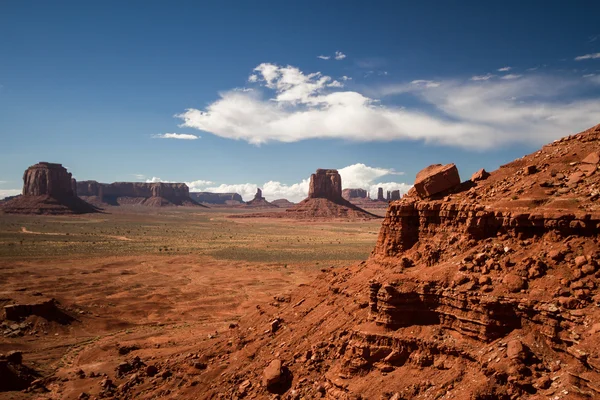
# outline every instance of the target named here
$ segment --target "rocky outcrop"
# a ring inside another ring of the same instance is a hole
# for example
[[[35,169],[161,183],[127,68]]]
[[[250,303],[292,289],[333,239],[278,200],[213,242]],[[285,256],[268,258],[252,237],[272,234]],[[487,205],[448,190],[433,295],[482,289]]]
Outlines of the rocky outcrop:
[[[391,190],[391,195],[390,200],[392,201],[399,200],[401,197],[400,190],[393,190],[392,192]]]
[[[135,205],[158,206],[174,205],[183,206],[198,206],[199,204],[190,197],[189,188],[185,183],[164,183],[118,182],[110,184],[99,183],[95,181],[81,181],[77,183],[77,191],[82,198],[94,202],[99,202],[112,205]]]
[[[378,188],[377,201],[385,201],[384,195],[383,192],[383,188],[380,187]]]
[[[423,198],[430,197],[437,194],[457,186],[461,183],[457,168],[454,164],[440,165],[442,164],[434,164],[420,171],[417,175],[414,185],[417,194]]]
[[[191,192],[190,195],[191,198],[200,203],[215,204],[224,204],[235,205],[243,203],[242,197],[237,193],[223,193],[201,192]]]
[[[94,212],[98,210],[79,198],[75,189],[76,183],[69,172],[61,164],[41,162],[28,168],[23,175],[23,194],[2,204],[2,210],[7,213],[40,214],[73,214]]]
[[[342,200],[342,190],[341,177],[336,169],[317,169],[316,173],[311,175],[309,189],[308,198],[324,198],[334,202],[338,202]]]
[[[346,200],[350,201],[354,199],[366,199],[367,197],[367,192],[365,189],[355,188],[350,188],[346,189],[343,189],[342,193],[342,197]]]

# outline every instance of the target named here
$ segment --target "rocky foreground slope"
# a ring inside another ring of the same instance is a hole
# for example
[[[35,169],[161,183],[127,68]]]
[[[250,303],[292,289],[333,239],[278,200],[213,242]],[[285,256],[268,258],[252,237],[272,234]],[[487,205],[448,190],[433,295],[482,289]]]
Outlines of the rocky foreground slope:
[[[599,126],[548,145],[539,151],[508,164],[488,175],[481,172],[470,181],[423,197],[416,191],[390,205],[371,259],[343,269],[327,269],[309,286],[299,288],[290,299],[257,306],[257,310],[210,344],[197,347],[199,351],[161,365],[195,384],[178,386],[175,379],[144,389],[145,396],[171,394],[180,398],[387,399],[437,399],[598,398],[600,394],[600,296],[598,290],[600,251],[598,246],[600,215],[598,208],[600,130]],[[190,366],[201,361],[203,369],[190,373]]]

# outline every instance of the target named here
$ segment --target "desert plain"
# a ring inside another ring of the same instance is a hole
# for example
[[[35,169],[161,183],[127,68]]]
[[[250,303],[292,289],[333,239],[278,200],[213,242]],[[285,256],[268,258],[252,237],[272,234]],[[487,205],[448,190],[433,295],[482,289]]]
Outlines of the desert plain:
[[[176,207],[157,209],[131,206],[127,207],[108,207],[101,213],[63,216],[3,215],[0,219],[0,306],[12,303],[34,303],[53,298],[68,317],[54,320],[32,315],[21,322],[3,321],[0,327],[0,353],[19,350],[26,354],[26,364],[41,376],[53,376],[57,382],[63,380],[60,393],[51,393],[59,384],[45,383],[49,393],[16,391],[0,392],[1,399],[42,398],[76,398],[82,393],[97,394],[101,389],[94,375],[112,375],[119,364],[129,357],[130,350],[147,362],[193,352],[199,342],[213,340],[236,324],[240,317],[260,304],[284,302],[292,290],[313,280],[322,269],[347,265],[366,259],[376,243],[381,219],[353,220],[304,221],[281,218],[234,218],[230,216],[248,216],[251,210]],[[79,371],[87,371],[87,377],[73,379]],[[371,210],[382,215],[385,210]],[[275,210],[273,216],[285,210]]]

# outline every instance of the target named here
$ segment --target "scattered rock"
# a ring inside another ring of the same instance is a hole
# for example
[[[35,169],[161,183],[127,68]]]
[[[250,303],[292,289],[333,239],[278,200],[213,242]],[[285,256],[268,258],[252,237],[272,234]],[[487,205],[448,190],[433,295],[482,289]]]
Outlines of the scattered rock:
[[[420,197],[425,198],[439,193],[460,185],[460,178],[455,164],[450,164],[444,165],[438,164],[434,164],[420,171],[417,175],[414,185],[415,190]]]
[[[491,175],[483,168],[479,170],[472,175],[470,180],[474,182],[481,181],[486,179]]]

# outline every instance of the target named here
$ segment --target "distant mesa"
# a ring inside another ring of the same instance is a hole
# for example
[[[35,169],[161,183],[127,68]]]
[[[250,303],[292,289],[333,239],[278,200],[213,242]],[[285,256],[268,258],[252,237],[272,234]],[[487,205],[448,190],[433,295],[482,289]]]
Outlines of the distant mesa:
[[[383,193],[383,188],[379,187],[378,190],[377,201],[385,201],[385,199]]]
[[[286,210],[287,216],[306,219],[317,218],[339,218],[362,219],[377,218],[379,217],[366,211],[351,203],[342,197],[342,184],[341,177],[336,169],[318,169],[315,174],[311,175],[309,187],[309,193],[307,198],[293,207]]]
[[[252,208],[278,208],[278,206],[271,203],[267,201],[266,200],[262,195],[262,190],[259,188],[257,188],[257,192],[252,200],[246,203],[246,206]]]
[[[26,170],[23,176],[23,194],[1,204],[1,210],[6,213],[23,214],[48,214],[53,215],[90,213],[99,211],[97,208],[79,198],[75,189],[76,183],[72,176],[61,164],[44,162],[39,162]]]
[[[342,196],[345,200],[350,201],[354,199],[367,199],[368,195],[367,191],[365,189],[355,188],[347,188],[349,189],[344,189],[342,192]]]
[[[118,182],[109,184],[92,181],[82,181],[77,183],[77,192],[79,196],[93,204],[118,206],[129,205],[140,205],[153,207],[174,206],[193,206],[206,207],[191,199],[188,186],[184,183],[164,183]]]
[[[190,192],[190,197],[197,202],[212,205],[239,205],[244,203],[244,202],[240,194],[236,193],[224,193],[202,192]]]
[[[293,207],[296,203],[294,203],[284,198],[282,199],[277,199],[272,201],[271,204],[275,205],[280,208],[285,209]]]

